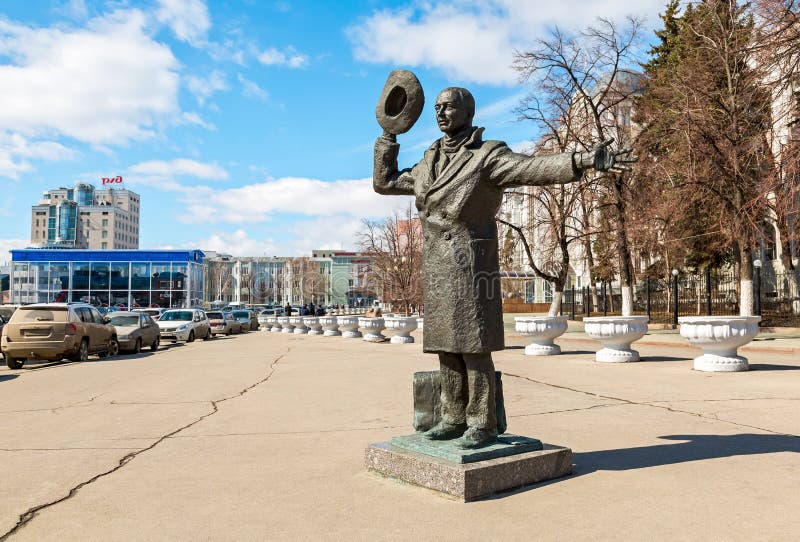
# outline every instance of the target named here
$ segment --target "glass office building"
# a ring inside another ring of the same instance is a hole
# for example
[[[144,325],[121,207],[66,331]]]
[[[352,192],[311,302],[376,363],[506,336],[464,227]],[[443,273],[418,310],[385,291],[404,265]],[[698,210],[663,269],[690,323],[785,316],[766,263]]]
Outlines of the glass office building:
[[[61,302],[82,301],[103,307],[186,307],[201,306],[203,297],[203,252],[199,250],[100,250],[25,249],[12,251],[10,302],[20,304],[43,302]]]

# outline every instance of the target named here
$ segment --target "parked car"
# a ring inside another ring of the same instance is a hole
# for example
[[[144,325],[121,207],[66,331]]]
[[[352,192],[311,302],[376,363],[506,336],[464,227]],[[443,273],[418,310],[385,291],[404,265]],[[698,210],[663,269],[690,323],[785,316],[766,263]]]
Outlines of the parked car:
[[[7,321],[10,319],[15,310],[22,305],[9,304],[5,304],[0,306],[0,315]]]
[[[39,359],[56,361],[67,358],[73,361],[85,361],[91,353],[101,357],[112,356],[118,354],[119,348],[116,330],[99,312],[95,307],[85,303],[43,303],[23,306],[16,310],[9,321],[3,328],[0,340],[0,348],[5,356],[7,366],[12,369],[20,369],[28,359]]]
[[[257,315],[253,312],[249,310],[234,310],[232,313],[234,318],[240,322],[242,326],[243,331],[257,330],[259,326]]]
[[[161,308],[138,308],[133,310],[133,312],[140,312],[151,316],[153,320],[157,321],[163,313],[169,309]]]
[[[201,338],[207,340],[213,337],[212,335],[208,319],[204,311],[197,309],[171,309],[163,313],[157,322],[160,330],[162,340],[193,342],[197,338]]]
[[[144,346],[149,347],[151,351],[157,351],[160,344],[160,329],[157,323],[147,314],[136,312],[117,312],[110,315],[110,324],[116,328],[118,341],[121,349],[139,353]]]
[[[212,334],[215,335],[220,334],[229,335],[242,332],[242,326],[240,322],[234,318],[230,312],[225,312],[221,311],[209,311],[206,313],[211,329]]]

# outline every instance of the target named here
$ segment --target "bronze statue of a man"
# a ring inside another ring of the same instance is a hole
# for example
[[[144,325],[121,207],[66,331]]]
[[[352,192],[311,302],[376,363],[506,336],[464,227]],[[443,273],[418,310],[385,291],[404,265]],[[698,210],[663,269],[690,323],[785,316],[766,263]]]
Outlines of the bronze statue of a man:
[[[609,140],[588,153],[567,153],[532,157],[512,152],[504,142],[481,140],[484,129],[472,126],[476,103],[470,92],[462,88],[447,88],[440,93],[435,104],[437,124],[444,135],[427,149],[422,160],[410,169],[399,170],[397,162],[399,147],[395,135],[385,132],[375,142],[373,183],[376,193],[392,195],[414,195],[423,230],[423,293],[425,312],[423,347],[425,352],[438,354],[441,372],[441,421],[423,435],[434,440],[457,439],[456,444],[463,448],[477,448],[497,439],[494,366],[490,352],[504,349],[504,341],[496,218],[505,189],[525,185],[563,184],[581,179],[583,169],[594,167],[605,171],[629,169],[618,162],[627,162],[635,159],[616,157],[630,150],[615,152],[608,149]]]

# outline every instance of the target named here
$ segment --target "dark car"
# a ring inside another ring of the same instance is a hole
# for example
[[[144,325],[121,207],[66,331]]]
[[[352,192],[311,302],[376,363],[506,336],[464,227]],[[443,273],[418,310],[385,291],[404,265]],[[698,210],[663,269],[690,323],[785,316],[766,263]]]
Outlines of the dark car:
[[[256,313],[252,311],[248,310],[234,310],[232,313],[234,317],[242,324],[242,330],[245,331],[257,330],[259,327],[258,319]]]

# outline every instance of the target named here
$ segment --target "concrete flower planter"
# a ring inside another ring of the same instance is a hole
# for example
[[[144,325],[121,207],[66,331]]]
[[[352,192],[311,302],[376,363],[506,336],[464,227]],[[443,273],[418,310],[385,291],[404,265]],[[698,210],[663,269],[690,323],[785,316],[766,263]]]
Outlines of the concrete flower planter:
[[[260,331],[270,331],[273,326],[275,325],[276,321],[276,317],[272,316],[270,317],[266,317],[264,320],[264,324],[260,325]]]
[[[417,320],[417,329],[422,330],[424,329],[424,318],[422,317],[418,317]]]
[[[680,334],[690,343],[703,349],[704,354],[694,359],[694,369],[699,371],[718,372],[731,372],[745,371],[749,369],[748,359],[737,355],[737,348],[748,343],[757,335],[759,328],[760,316],[692,316],[694,317],[679,317]]]
[[[293,334],[304,334],[308,333],[308,328],[305,323],[303,317],[298,316],[289,317],[289,324],[294,326]]]
[[[319,322],[319,318],[314,316],[307,316],[303,318],[304,323],[308,328],[308,335],[323,335],[322,326]]]
[[[609,316],[605,317],[598,317],[584,318],[585,332],[590,338],[600,341],[604,347],[596,353],[596,362],[633,362],[641,360],[638,351],[631,349],[631,343],[643,337],[647,331],[647,325],[649,320],[647,316]]]
[[[324,330],[323,335],[327,337],[337,336],[341,336],[337,320],[337,316],[328,315],[324,316],[318,317],[318,320]]]
[[[363,332],[363,340],[369,342],[384,342],[388,339],[381,333],[386,327],[383,317],[359,317],[358,320],[359,327]]]
[[[271,328],[271,332],[280,332],[282,331],[283,323],[286,319],[286,317],[276,317],[274,322]]]
[[[390,342],[394,344],[414,343],[414,338],[409,334],[417,328],[417,318],[410,316],[393,316],[384,318],[386,329],[393,332]]]
[[[557,355],[561,353],[560,347],[554,344],[554,339],[566,332],[568,325],[568,320],[567,316],[540,316],[538,317],[515,317],[515,329],[522,334],[532,338],[532,342],[525,347],[525,354],[533,356],[542,356]]]
[[[358,316],[354,315],[347,315],[345,316],[338,316],[336,317],[339,328],[344,338],[361,338],[362,334],[358,330],[359,325]]]
[[[280,317],[283,318],[282,325],[282,333],[286,333],[293,334],[295,325],[292,323],[293,317]]]

